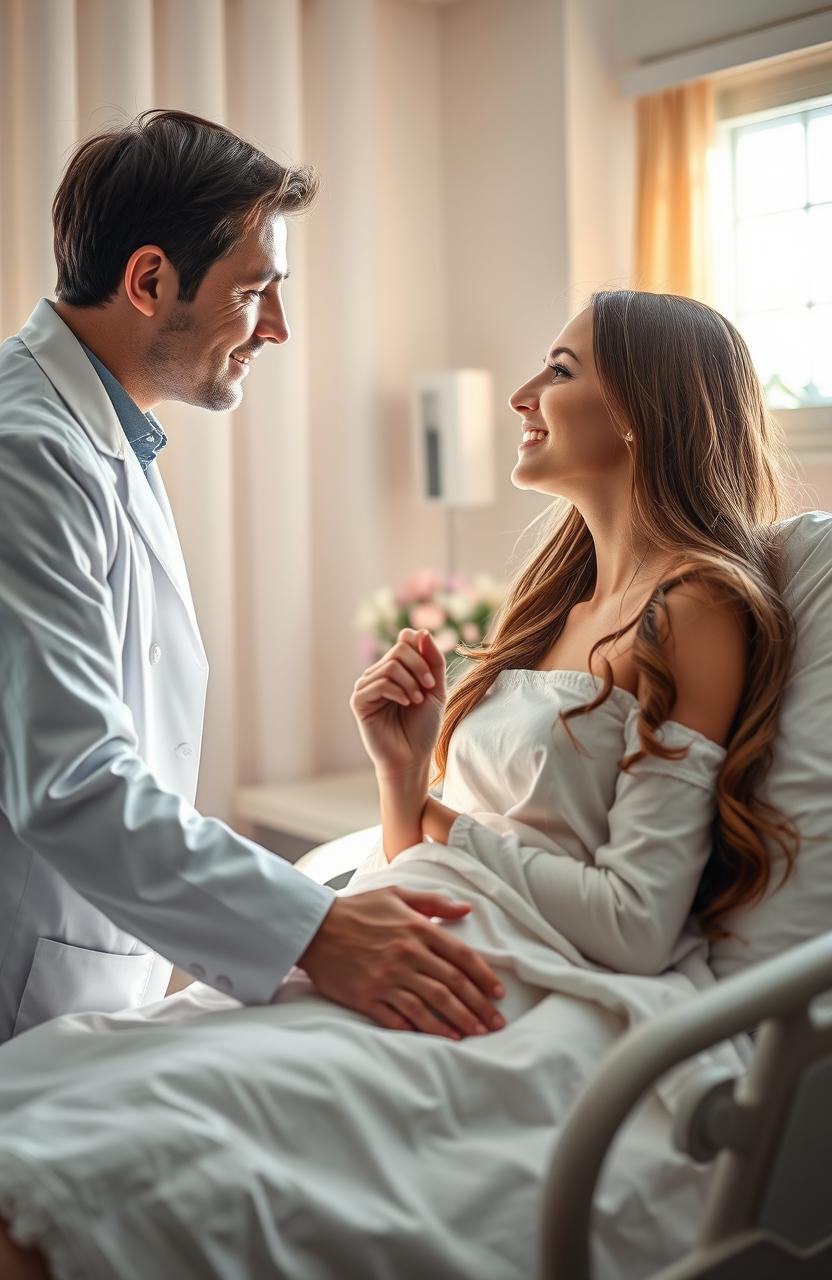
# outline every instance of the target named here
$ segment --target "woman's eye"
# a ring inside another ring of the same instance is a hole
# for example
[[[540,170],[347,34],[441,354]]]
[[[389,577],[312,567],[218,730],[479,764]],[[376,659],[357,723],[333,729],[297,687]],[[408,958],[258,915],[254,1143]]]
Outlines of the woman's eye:
[[[547,367],[554,372],[552,373],[558,372],[564,374],[567,378],[571,376],[567,368],[561,364],[557,363],[549,364],[547,363]],[[550,381],[554,382],[558,380],[554,375],[550,380]]]

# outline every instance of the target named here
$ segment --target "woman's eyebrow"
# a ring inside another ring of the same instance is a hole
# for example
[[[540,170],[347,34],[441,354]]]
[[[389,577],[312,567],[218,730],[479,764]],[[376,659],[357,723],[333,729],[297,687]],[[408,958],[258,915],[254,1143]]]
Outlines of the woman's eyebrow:
[[[555,348],[550,351],[550,358],[554,358],[562,353],[568,354],[571,357],[578,363],[580,363],[579,359],[571,349],[565,346],[561,346]]]

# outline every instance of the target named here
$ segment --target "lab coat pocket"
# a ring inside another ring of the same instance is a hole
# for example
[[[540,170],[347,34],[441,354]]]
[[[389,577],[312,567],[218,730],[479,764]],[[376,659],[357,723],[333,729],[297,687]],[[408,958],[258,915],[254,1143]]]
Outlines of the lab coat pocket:
[[[37,940],[35,952],[18,1011],[13,1036],[61,1014],[84,1012],[115,1012],[124,1008],[140,1006],[144,998],[154,961],[153,952],[128,955],[97,951],[42,937]]]

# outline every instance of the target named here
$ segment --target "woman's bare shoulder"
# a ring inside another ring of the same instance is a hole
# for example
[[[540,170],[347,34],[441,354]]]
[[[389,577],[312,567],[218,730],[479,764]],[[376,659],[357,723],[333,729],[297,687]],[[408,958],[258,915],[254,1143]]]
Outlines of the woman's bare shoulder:
[[[676,687],[676,699],[668,717],[686,725],[721,745],[725,744],[742,696],[748,663],[748,639],[742,604],[732,593],[715,585],[692,578],[668,589],[664,597],[667,625],[660,630],[660,647],[672,670]],[[675,572],[673,578],[696,568],[691,564]]]

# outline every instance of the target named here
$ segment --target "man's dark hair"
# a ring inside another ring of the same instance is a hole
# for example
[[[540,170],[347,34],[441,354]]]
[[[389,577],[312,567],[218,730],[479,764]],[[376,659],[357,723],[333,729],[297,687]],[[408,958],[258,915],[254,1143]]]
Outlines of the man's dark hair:
[[[103,305],[116,295],[127,261],[138,246],[158,243],[179,273],[179,300],[192,301],[209,266],[233,250],[252,227],[269,214],[298,212],[310,206],[318,189],[318,178],[307,167],[284,167],[224,127],[194,115],[172,110],[155,109],[143,112],[123,128],[100,133],[84,141],[72,155],[53,202],[54,250],[58,269],[56,295],[62,302],[79,307]]]

